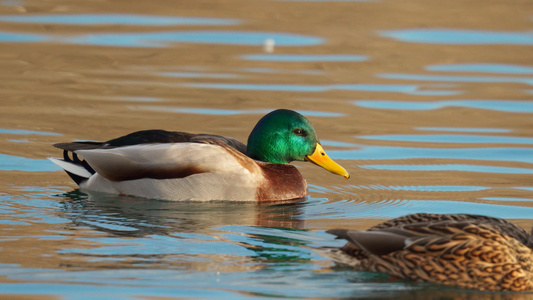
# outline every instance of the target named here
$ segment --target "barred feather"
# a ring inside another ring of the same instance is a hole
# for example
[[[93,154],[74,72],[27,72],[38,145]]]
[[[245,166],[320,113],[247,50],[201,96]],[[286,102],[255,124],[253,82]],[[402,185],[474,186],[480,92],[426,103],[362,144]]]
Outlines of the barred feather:
[[[420,282],[430,282],[473,289],[492,291],[526,291],[533,290],[533,251],[531,247],[531,236],[521,228],[505,220],[484,216],[461,214],[454,215],[436,214],[413,214],[390,220],[375,226],[366,231],[354,231],[338,229],[327,231],[349,242],[339,250],[343,255],[336,254],[331,258],[340,263],[348,264],[358,270],[390,273],[392,275]],[[386,242],[384,238],[384,234],[391,235]],[[396,240],[393,244],[390,237]]]

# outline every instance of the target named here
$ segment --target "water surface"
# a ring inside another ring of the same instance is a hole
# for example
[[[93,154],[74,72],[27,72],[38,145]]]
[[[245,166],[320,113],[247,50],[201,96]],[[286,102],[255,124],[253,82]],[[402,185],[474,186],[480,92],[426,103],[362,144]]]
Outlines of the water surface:
[[[394,1],[251,1],[237,0],[206,2],[80,2],[75,5],[54,1],[0,1],[0,95],[0,298],[117,299],[198,298],[203,299],[494,299],[530,299],[530,294],[485,293],[395,279],[385,274],[359,272],[337,265],[320,253],[319,248],[344,244],[324,231],[333,228],[365,229],[385,220],[411,213],[473,213],[505,218],[528,230],[533,226],[533,102],[531,98],[531,9],[525,2],[491,1],[447,2],[437,6],[422,0]],[[276,108],[292,108],[310,119],[327,153],[352,173],[348,181],[307,162],[294,162],[309,184],[309,196],[298,203],[263,205],[221,202],[173,202],[79,191],[68,176],[45,158],[64,155],[53,143],[81,140],[107,140],[141,129],[162,129],[232,136],[244,142],[261,116]],[[275,46],[266,54],[265,41]]]
[[[385,31],[380,33],[384,36],[406,42],[455,45],[528,45],[533,45],[533,38],[530,32],[496,31],[473,30],[435,29],[403,29],[399,30]]]
[[[4,15],[0,16],[0,22],[43,24],[78,25],[90,26],[101,25],[124,25],[147,26],[161,26],[184,25],[236,25],[240,23],[238,20],[217,18],[174,17],[168,16],[154,16],[144,15],[122,14],[37,14],[35,15]]]

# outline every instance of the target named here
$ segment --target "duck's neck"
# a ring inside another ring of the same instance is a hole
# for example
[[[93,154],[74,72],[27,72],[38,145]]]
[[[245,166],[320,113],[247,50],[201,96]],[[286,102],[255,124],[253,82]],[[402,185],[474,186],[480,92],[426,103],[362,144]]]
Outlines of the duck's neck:
[[[257,196],[258,201],[263,202],[273,201],[282,199],[283,200],[294,200],[306,197],[308,193],[308,189],[306,181],[296,167],[292,165],[284,164],[258,163],[262,170],[264,179],[258,187]]]

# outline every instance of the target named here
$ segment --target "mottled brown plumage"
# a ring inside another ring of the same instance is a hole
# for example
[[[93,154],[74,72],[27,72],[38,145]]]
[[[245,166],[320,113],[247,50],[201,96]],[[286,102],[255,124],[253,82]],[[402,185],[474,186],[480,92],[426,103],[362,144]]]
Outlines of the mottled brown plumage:
[[[373,227],[366,231],[356,231],[340,229],[329,230],[328,232],[348,241],[346,245],[340,249],[329,251],[328,254],[337,262],[350,265],[358,270],[388,273],[392,275],[420,282],[424,281],[473,289],[492,291],[533,291],[533,244],[531,235],[519,227],[505,220],[483,216],[464,214],[413,214],[384,222]]]

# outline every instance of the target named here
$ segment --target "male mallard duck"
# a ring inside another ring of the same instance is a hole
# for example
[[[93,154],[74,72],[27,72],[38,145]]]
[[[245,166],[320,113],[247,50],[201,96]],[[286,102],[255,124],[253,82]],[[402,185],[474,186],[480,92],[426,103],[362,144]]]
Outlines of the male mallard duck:
[[[364,231],[336,229],[326,231],[348,241],[344,247],[324,253],[340,263],[349,265],[358,270],[388,273],[395,276],[420,282],[424,281],[481,290],[498,291],[522,291],[533,290],[533,237],[521,228],[502,219],[476,215],[462,214],[412,214],[385,222]]]
[[[265,115],[257,124],[249,136],[247,146],[233,138],[207,134],[196,134],[158,130],[139,131],[105,142],[79,142],[54,144],[54,146],[64,150],[64,159],[50,158],[50,160],[65,170],[70,177],[84,190],[170,200],[223,200],[246,201],[276,201],[302,198],[307,195],[307,184],[297,168],[287,163],[294,161],[310,161],[333,173],[349,178],[349,174],[346,170],[329,158],[323,149],[311,124],[305,117],[295,111],[280,109]],[[68,156],[72,151],[72,159]],[[82,162],[78,156],[84,157]]]

